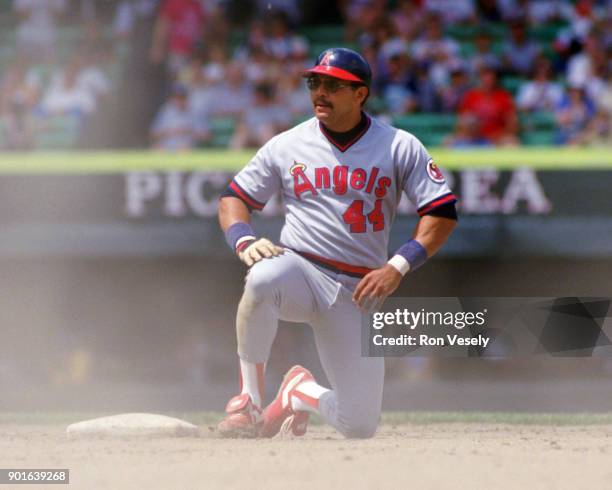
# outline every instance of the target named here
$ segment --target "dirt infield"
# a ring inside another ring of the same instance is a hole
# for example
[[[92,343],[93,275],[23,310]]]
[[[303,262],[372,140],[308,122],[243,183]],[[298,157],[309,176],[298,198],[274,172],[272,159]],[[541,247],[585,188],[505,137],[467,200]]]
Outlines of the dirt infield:
[[[341,438],[328,427],[315,425],[303,439],[227,440],[217,438],[212,426],[203,425],[201,438],[67,439],[64,425],[54,423],[45,425],[0,424],[0,468],[70,468],[71,488],[95,490],[102,489],[228,489],[263,488],[267,489],[320,488],[382,489],[413,488],[425,489],[462,488],[492,488],[501,489],[528,488],[546,489],[609,488],[612,483],[612,425],[559,426],[468,423],[382,425],[375,439],[347,441]],[[37,486],[14,486],[23,489]]]

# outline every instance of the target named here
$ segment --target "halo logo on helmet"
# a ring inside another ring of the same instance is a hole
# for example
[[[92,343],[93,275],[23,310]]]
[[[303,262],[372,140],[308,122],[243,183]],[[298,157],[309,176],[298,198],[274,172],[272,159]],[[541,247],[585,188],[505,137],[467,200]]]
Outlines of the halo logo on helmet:
[[[361,83],[369,87],[371,80],[371,70],[369,65],[365,58],[356,51],[346,48],[329,48],[321,53],[318,58],[314,67],[304,72],[304,76],[309,76],[313,74],[321,74],[348,81]]]
[[[325,52],[323,55],[319,64],[324,66],[328,66],[329,64],[330,59],[332,55],[330,52]]]

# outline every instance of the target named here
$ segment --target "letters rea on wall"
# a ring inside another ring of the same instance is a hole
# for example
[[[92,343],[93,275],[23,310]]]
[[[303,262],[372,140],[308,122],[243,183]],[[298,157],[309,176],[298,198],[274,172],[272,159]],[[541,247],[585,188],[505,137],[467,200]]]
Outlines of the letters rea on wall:
[[[143,171],[125,173],[125,213],[130,218],[146,218],[153,215],[171,218],[181,218],[189,216],[206,217],[216,217],[219,196],[225,189],[233,174],[225,172],[167,172]],[[528,168],[520,168],[512,171],[501,172],[494,169],[465,170],[445,173],[446,179],[459,198],[458,208],[462,214],[531,214],[536,215],[547,214],[552,211],[552,203],[547,196],[535,170]],[[282,215],[282,203],[279,195],[270,200],[262,212],[266,216],[274,217]],[[415,215],[415,207],[403,196],[398,209],[398,215]]]

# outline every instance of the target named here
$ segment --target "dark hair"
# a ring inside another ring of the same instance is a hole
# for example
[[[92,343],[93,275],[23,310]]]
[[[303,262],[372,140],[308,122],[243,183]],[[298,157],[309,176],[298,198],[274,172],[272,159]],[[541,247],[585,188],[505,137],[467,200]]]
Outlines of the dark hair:
[[[268,83],[265,82],[257,84],[254,88],[254,91],[259,94],[263,95],[264,97],[268,99],[273,97],[274,93],[274,89],[272,85]]]
[[[478,74],[481,75],[485,73],[485,72],[489,72],[493,74],[496,78],[498,81],[500,77],[500,71],[498,68],[491,64],[485,64],[479,69]]]

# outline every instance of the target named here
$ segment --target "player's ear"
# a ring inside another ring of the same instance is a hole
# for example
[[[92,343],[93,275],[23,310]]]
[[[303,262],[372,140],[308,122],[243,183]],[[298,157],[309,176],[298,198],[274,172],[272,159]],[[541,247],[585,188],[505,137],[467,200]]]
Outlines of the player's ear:
[[[359,86],[355,91],[361,105],[363,106],[365,103],[369,95],[369,88],[365,86]]]

